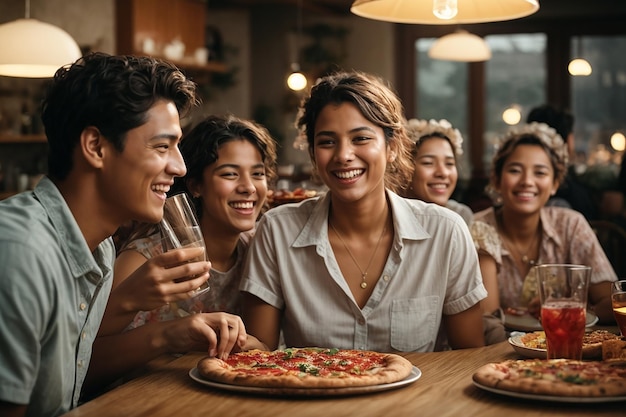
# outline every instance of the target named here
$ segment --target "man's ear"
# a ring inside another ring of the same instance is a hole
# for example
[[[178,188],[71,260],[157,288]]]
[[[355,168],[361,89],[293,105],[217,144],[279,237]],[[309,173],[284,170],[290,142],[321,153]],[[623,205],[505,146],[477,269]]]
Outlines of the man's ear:
[[[96,168],[100,168],[103,164],[104,156],[106,152],[105,145],[106,140],[101,134],[97,128],[93,126],[86,127],[81,133],[79,144],[82,154],[88,164]]]

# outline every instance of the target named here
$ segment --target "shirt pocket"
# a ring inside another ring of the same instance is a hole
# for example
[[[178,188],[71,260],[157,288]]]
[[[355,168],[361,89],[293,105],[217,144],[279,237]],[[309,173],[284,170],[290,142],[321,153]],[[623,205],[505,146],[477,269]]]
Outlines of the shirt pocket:
[[[428,296],[426,297],[398,300],[393,300],[391,308],[391,346],[398,351],[415,351],[428,344],[435,341],[436,337],[436,329],[437,307],[439,303],[439,296]]]

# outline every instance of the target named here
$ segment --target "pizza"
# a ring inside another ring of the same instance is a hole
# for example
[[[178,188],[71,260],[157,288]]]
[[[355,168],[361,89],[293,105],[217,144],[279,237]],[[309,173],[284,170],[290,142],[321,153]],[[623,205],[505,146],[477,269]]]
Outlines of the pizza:
[[[602,358],[602,343],[609,340],[617,340],[621,337],[606,330],[594,330],[590,332],[586,332],[583,338],[582,356],[586,359],[597,359]],[[537,331],[535,332],[527,333],[519,338],[520,341],[525,347],[535,349],[547,349],[546,344],[546,337],[544,331]]]
[[[226,360],[210,357],[201,359],[197,366],[199,374],[209,380],[222,383],[246,386],[272,388],[337,388],[371,386],[401,381],[410,375],[413,365],[406,359],[396,354],[359,350],[345,350],[341,349],[308,347],[309,348],[289,348],[272,351],[253,350],[231,354]]]
[[[602,359],[606,361],[619,360],[626,361],[626,338],[625,337],[604,341],[602,344]]]
[[[473,376],[474,382],[487,388],[493,388],[520,393],[550,396],[579,397],[601,397],[626,396],[626,361],[609,362],[595,361],[580,361],[565,359],[529,359],[527,360],[509,360],[498,363],[491,363],[480,367]]]

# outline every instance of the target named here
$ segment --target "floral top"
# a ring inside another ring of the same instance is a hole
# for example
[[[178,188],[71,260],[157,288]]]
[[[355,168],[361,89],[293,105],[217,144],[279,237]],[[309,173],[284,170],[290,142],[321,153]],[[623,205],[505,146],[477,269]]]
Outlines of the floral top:
[[[615,281],[617,277],[596,236],[585,218],[579,213],[570,209],[559,207],[543,207],[540,213],[542,231],[538,263],[564,263],[588,265],[592,267],[591,284],[606,281]],[[533,267],[526,277],[522,277],[519,271],[514,264],[514,259],[503,244],[497,231],[496,210],[489,208],[476,214],[469,229],[479,254],[487,254],[495,259],[497,266],[497,276],[501,308],[526,306],[536,293],[536,279]]]
[[[209,281],[210,290],[188,300],[173,302],[151,311],[139,311],[126,330],[138,327],[150,322],[164,321],[201,312],[225,312],[241,315],[241,302],[239,288],[244,262],[252,232],[241,233],[237,248],[237,258],[235,264],[229,271],[223,272],[211,268]],[[154,246],[149,241],[160,238],[157,234],[146,238],[138,239],[130,243],[125,249],[135,250],[148,258],[152,257],[149,248]]]

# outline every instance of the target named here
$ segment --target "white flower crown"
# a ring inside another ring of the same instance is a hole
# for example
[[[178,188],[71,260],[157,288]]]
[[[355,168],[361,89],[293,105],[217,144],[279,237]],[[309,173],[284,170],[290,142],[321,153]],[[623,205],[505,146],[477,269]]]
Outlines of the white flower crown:
[[[552,150],[563,163],[567,165],[568,161],[568,151],[563,139],[557,132],[555,129],[544,123],[532,122],[527,124],[523,124],[512,128],[504,135],[500,139],[496,145],[497,149],[500,147],[506,142],[515,137],[518,137],[524,135],[532,135],[536,137],[546,146]]]
[[[406,125],[407,132],[410,138],[417,144],[424,138],[431,136],[435,132],[446,136],[449,140],[452,146],[454,152],[457,157],[463,155],[463,150],[462,146],[463,140],[462,136],[459,130],[452,127],[452,126],[447,120],[443,119],[437,121],[433,119],[428,120],[409,119]]]

